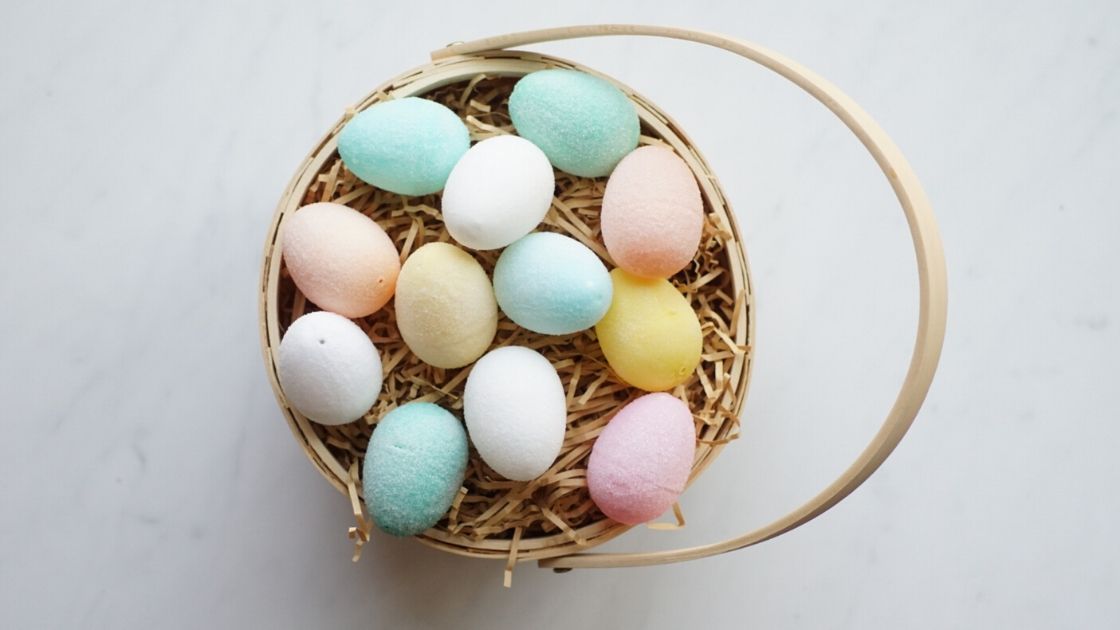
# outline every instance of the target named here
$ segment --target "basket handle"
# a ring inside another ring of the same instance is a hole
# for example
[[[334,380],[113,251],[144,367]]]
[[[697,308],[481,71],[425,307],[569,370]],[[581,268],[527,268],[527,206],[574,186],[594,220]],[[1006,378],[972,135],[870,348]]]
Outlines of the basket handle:
[[[886,176],[906,216],[915,250],[919,277],[920,308],[915,345],[908,370],[899,393],[882,426],[860,455],[835,481],[803,505],[766,526],[725,541],[676,550],[632,553],[582,553],[540,560],[538,565],[558,570],[656,565],[697,559],[751,546],[792,530],[822,514],[855,490],[883,463],[907,431],[923,403],[936,370],[944,338],[947,304],[946,272],[943,249],[930,205],[912,168],[888,136],[863,109],[831,83],[797,63],[757,45],[717,34],[663,26],[629,25],[585,25],[526,31],[453,44],[430,54],[433,60],[555,40],[616,35],[654,36],[695,42],[727,50],[761,65],[786,78],[829,108],[860,140]]]

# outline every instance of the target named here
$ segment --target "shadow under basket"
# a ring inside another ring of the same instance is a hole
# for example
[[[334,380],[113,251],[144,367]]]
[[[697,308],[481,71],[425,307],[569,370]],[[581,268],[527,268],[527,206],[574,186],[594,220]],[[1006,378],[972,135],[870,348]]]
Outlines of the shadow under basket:
[[[884,133],[850,99],[811,72],[757,46],[714,35],[664,27],[602,25],[533,31],[454,45],[433,53],[433,61],[383,84],[337,122],[303,162],[282,197],[267,236],[260,298],[261,332],[266,365],[279,405],[308,457],[337,489],[349,497],[356,521],[349,534],[358,552],[371,533],[361,500],[361,462],[370,435],[380,417],[398,405],[417,400],[435,402],[461,416],[463,387],[471,366],[447,371],[426,365],[410,352],[397,331],[392,303],[367,318],[353,320],[369,334],[382,358],[386,378],[377,402],[362,419],[344,426],[325,426],[309,421],[289,405],[276,377],[275,351],[286,328],[300,315],[317,309],[295,287],[280,255],[279,238],[286,220],[301,206],[322,200],[346,204],[377,221],[405,257],[425,243],[451,240],[441,220],[439,194],[410,198],[365,185],[346,169],[337,153],[337,134],[354,113],[386,100],[416,96],[440,102],[461,116],[475,141],[513,131],[507,100],[519,77],[544,68],[572,68],[610,80],[632,100],[641,120],[641,145],[656,144],[672,149],[692,170],[703,196],[705,220],[700,246],[691,264],[671,279],[699,315],[703,336],[702,360],[690,379],[671,393],[689,402],[694,415],[697,443],[690,484],[739,433],[739,418],[749,382],[754,331],[751,283],[739,229],[717,179],[690,140],[666,114],[628,87],[583,66],[549,56],[504,48],[557,39],[620,34],[657,36],[694,41],[729,50],[778,72],[823,102],[858,135],[887,175],[910,222],[918,257],[922,307],[914,359],[899,398],[878,435],[841,478],[797,510],[767,526],[728,541],[674,551],[611,554],[585,553],[629,529],[605,517],[592,503],[586,485],[586,464],[595,438],[617,410],[644,392],[623,383],[608,367],[592,330],[565,336],[546,336],[524,330],[501,315],[492,348],[512,344],[532,347],[550,359],[567,392],[568,422],[561,454],[548,472],[532,482],[511,482],[492,472],[472,449],[463,486],[445,518],[416,538],[427,545],[464,556],[507,560],[507,573],[516,561],[536,559],[553,568],[642,565],[693,559],[754,544],[805,523],[850,493],[886,458],[913,420],[933,376],[945,327],[944,265],[931,212],[911,169]],[[557,171],[553,204],[539,229],[564,233],[587,246],[611,265],[599,233],[599,212],[606,179],[581,178]],[[471,252],[490,274],[500,252]]]

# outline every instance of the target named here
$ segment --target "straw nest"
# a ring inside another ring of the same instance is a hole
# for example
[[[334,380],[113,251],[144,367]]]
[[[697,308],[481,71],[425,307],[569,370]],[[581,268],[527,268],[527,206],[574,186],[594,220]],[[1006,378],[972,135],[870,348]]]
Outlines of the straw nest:
[[[584,470],[595,438],[618,409],[644,393],[623,383],[607,365],[593,330],[566,336],[547,336],[527,331],[501,315],[493,347],[515,344],[534,348],[550,359],[567,391],[568,425],[561,453],[548,472],[532,482],[512,482],[495,474],[472,450],[464,483],[447,516],[419,538],[432,545],[464,555],[514,558],[520,545],[523,558],[556,555],[590,547],[627,529],[605,517],[590,500]],[[744,394],[749,362],[749,289],[743,257],[728,210],[720,194],[713,208],[714,179],[705,171],[696,173],[704,191],[706,218],[701,244],[691,265],[671,279],[698,313],[703,333],[702,361],[690,379],[671,393],[687,401],[694,414],[698,446],[693,479],[727,442],[738,435],[738,410]],[[362,511],[359,474],[367,442],[380,417],[396,406],[411,401],[433,401],[461,415],[463,385],[471,367],[446,371],[427,365],[411,353],[399,335],[392,303],[371,316],[356,321],[368,334],[382,355],[385,375],[383,390],[373,408],[359,421],[345,426],[322,426],[299,418],[299,429],[313,458],[333,458],[348,477],[340,480],[348,491],[359,523],[349,531],[359,550],[371,531]],[[327,158],[300,198],[300,205],[323,201],[342,203],[371,217],[388,233],[399,249],[402,260],[425,243],[451,240],[441,220],[439,195],[406,197],[377,189],[355,178],[335,153]],[[444,104],[462,116],[475,140],[513,132],[506,104],[517,77],[493,77],[480,74],[433,89],[422,96]],[[599,213],[606,180],[577,177],[557,171],[554,202],[540,229],[563,233],[580,241],[613,267],[599,233]],[[294,319],[317,308],[303,297],[282,265],[274,295],[277,324],[281,334]],[[670,146],[644,118],[641,143]],[[500,252],[472,252],[489,274]],[[694,152],[689,162],[695,172],[703,163]],[[365,103],[380,100],[377,93]]]

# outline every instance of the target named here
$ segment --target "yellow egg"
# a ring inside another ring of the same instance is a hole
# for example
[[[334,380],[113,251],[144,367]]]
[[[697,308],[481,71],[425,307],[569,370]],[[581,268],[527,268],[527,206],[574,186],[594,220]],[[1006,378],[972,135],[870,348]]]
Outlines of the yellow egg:
[[[403,264],[397,282],[395,301],[397,324],[403,339],[413,353],[426,363],[441,368],[457,368],[470,364],[485,352],[495,336],[497,324],[497,304],[489,278],[479,263],[465,251],[446,243],[430,243],[414,251]]]
[[[598,340],[609,364],[624,381],[645,391],[664,391],[686,381],[699,363],[702,346],[702,335],[699,320],[688,302],[668,280],[639,278],[619,268],[611,272],[613,295],[610,309],[596,326]]]

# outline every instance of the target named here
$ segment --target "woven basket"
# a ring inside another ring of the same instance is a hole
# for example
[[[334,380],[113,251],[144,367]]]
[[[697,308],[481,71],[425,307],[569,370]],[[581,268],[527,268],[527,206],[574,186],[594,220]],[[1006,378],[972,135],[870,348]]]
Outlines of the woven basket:
[[[641,393],[619,381],[607,367],[591,331],[563,338],[535,335],[501,319],[495,345],[514,343],[537,348],[554,363],[568,392],[569,424],[558,462],[542,478],[525,483],[507,481],[492,473],[472,450],[465,484],[446,518],[417,538],[425,544],[465,556],[506,559],[508,572],[516,561],[535,559],[554,569],[655,564],[699,558],[755,544],[806,523],[848,495],[882,463],[905,433],[923,401],[936,368],[945,328],[945,272],[940,242],[929,206],[914,174],[893,143],[859,107],[830,84],[796,64],[757,46],[711,34],[664,27],[600,25],[534,31],[451,45],[432,54],[433,61],[383,84],[340,120],[308,155],[285,191],[267,235],[260,298],[261,333],[266,366],[281,409],[309,458],[332,484],[349,497],[357,523],[349,531],[359,550],[370,534],[360,497],[360,459],[377,419],[394,406],[420,398],[460,411],[463,382],[470,368],[438,371],[413,357],[397,334],[391,306],[357,323],[367,331],[385,361],[386,379],[380,398],[363,420],[337,428],[311,423],[289,405],[276,377],[275,352],[285,328],[302,313],[314,309],[295,288],[279,255],[279,236],[286,219],[303,204],[319,201],[342,202],[374,218],[396,242],[404,258],[426,241],[449,240],[440,220],[438,195],[408,198],[371,188],[348,173],[337,154],[336,136],[354,113],[386,99],[420,96],[442,102],[465,118],[474,140],[512,131],[505,104],[516,78],[545,68],[572,68],[602,76],[588,68],[553,57],[505,48],[544,41],[604,35],[649,35],[694,41],[729,50],[779,73],[825,104],[859,137],[888,177],[911,227],[918,263],[921,306],[915,351],[901,393],[878,434],[843,475],[809,502],[769,525],[727,541],[673,551],[613,554],[585,553],[628,529],[602,515],[587,496],[584,468],[595,437],[617,409]],[[671,279],[701,315],[705,354],[694,376],[673,393],[689,401],[696,417],[697,449],[690,480],[695,479],[738,433],[738,420],[749,382],[753,333],[751,281],[735,217],[707,163],[675,123],[646,99],[606,76],[628,96],[640,115],[643,144],[660,144],[674,150],[691,168],[702,190],[706,220],[701,246],[691,266]],[[598,233],[597,215],[604,182],[557,173],[557,195],[541,229],[567,233],[609,260]],[[498,253],[473,252],[489,273]]]

